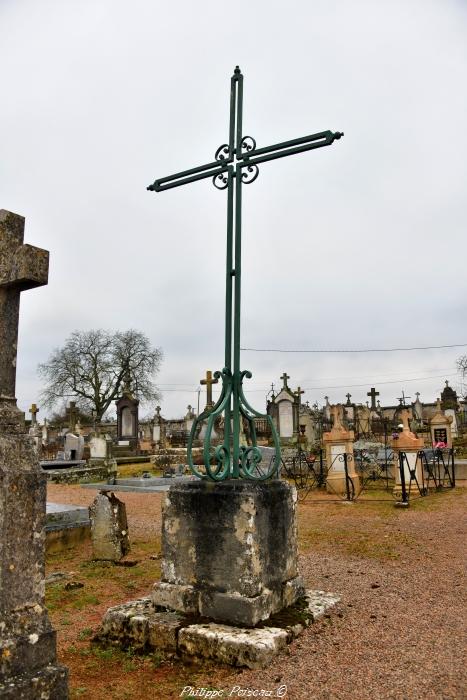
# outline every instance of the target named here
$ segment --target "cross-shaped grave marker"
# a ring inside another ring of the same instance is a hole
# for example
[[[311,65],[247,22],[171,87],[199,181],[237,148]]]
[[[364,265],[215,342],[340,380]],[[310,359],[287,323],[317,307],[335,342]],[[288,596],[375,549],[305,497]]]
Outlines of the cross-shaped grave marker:
[[[215,376],[214,380],[212,374],[212,373],[209,369],[206,373],[205,379],[200,380],[200,384],[206,387],[206,394],[207,398],[206,407],[208,409],[213,406],[212,393],[212,385],[218,383],[219,379]]]
[[[0,210],[0,512],[0,648],[1,652],[0,685],[9,698],[43,697],[68,698],[66,670],[56,664],[55,634],[50,624],[44,598],[44,536],[46,501],[46,478],[40,467],[32,440],[25,432],[23,415],[16,406],[15,389],[20,296],[22,291],[47,284],[49,252],[24,243],[24,217],[5,210]],[[34,418],[36,408],[33,403],[31,410]]]
[[[372,410],[376,410],[376,397],[380,395],[380,393],[376,391],[374,387],[372,387],[370,391],[371,392],[367,392],[367,397],[368,395],[371,399],[371,408]]]
[[[240,356],[241,250],[242,186],[253,182],[259,176],[258,164],[330,145],[343,136],[341,132],[324,131],[262,148],[257,148],[255,139],[243,133],[243,76],[238,65],[231,79],[230,104],[229,141],[219,146],[212,162],[155,180],[147,189],[159,192],[210,177],[217,190],[227,190],[227,240],[225,338],[225,362],[222,372],[216,372],[214,376],[222,379],[221,395],[209,414],[205,411],[194,421],[187,450],[190,468],[196,476],[205,477],[194,466],[191,456],[192,442],[197,432],[197,424],[208,417],[204,441],[203,457],[207,475],[214,480],[243,477],[262,480],[277,475],[280,462],[280,446],[278,436],[271,417],[260,414],[251,407],[244,395],[243,380],[252,376],[250,371],[240,371]],[[255,417],[266,418],[273,436],[276,454],[270,468],[263,472],[257,469],[263,455],[256,445]],[[225,417],[223,449],[215,449],[216,466],[212,469],[211,435],[215,419],[223,412]],[[251,447],[240,446],[241,415],[248,420],[253,443]]]
[[[288,389],[288,385],[287,382],[290,377],[285,371],[281,376],[280,379],[282,379],[283,383],[283,389]]]
[[[39,409],[35,403],[33,403],[30,408],[29,410],[31,415],[31,424],[34,425],[36,424],[37,420],[36,416],[39,411]]]
[[[48,251],[23,243],[25,218],[5,210],[0,210],[0,337],[2,341],[2,346],[0,354],[0,400],[15,401],[17,346],[20,302],[20,293],[25,290],[47,284],[49,255]]]

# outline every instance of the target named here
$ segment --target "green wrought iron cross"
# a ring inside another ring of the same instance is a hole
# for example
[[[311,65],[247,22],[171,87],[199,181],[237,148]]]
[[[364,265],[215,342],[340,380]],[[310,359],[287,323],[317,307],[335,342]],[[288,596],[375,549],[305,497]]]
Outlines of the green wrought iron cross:
[[[279,438],[270,416],[264,416],[251,407],[244,395],[243,380],[252,376],[250,371],[240,369],[241,251],[241,233],[242,185],[251,183],[258,177],[259,171],[258,165],[265,162],[330,145],[344,134],[337,132],[325,131],[258,149],[254,137],[243,136],[243,76],[238,65],[231,79],[229,141],[217,149],[214,161],[179,173],[158,179],[146,189],[159,192],[210,177],[216,188],[227,191],[227,238],[225,340],[225,361],[223,371],[214,373],[215,379],[222,379],[222,390],[218,400],[211,410],[201,413],[193,423],[188,444],[188,462],[193,473],[200,478],[209,478],[216,481],[232,478],[244,478],[263,480],[277,476],[281,459]],[[255,417],[266,418],[270,426],[275,446],[275,459],[264,469],[259,468],[262,456],[256,442]],[[191,451],[194,439],[198,432],[199,423],[207,420],[203,446],[203,458],[206,474],[201,473],[193,463]],[[211,448],[211,437],[215,422],[224,414],[224,433],[223,444]],[[242,415],[249,423],[251,445],[240,445]]]

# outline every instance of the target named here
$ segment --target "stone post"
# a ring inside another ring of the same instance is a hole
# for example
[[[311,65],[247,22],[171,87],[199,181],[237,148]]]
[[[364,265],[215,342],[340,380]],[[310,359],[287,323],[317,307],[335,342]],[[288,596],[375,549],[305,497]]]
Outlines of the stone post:
[[[347,494],[347,482],[345,472],[345,458],[347,462],[347,472],[352,482],[354,494],[358,494],[360,486],[360,480],[358,475],[355,470],[355,464],[353,454],[354,431],[350,430],[346,430],[342,424],[342,419],[343,407],[340,405],[335,405],[330,408],[334,421],[331,431],[323,433],[323,440],[326,453],[327,472],[326,488],[329,493],[333,493],[341,495]]]
[[[46,478],[41,471],[32,439],[27,435],[23,414],[17,409],[15,396],[16,362],[20,291],[46,284],[48,276],[48,252],[23,243],[25,218],[0,209],[0,380],[0,697],[4,700],[66,700],[68,696],[66,668],[56,664],[56,634],[51,626],[45,604],[45,574],[44,570]]]

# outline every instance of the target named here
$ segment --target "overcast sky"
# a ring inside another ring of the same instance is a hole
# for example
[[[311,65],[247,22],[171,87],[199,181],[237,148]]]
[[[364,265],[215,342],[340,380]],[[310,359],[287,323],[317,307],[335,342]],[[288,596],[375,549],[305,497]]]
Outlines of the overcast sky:
[[[49,286],[22,294],[17,391],[20,407],[25,411],[41,391],[36,367],[76,329],[139,329],[166,355],[158,378],[163,394],[163,416],[181,416],[189,403],[196,406],[196,389],[205,371],[223,368],[226,195],[206,180],[159,194],[145,191],[155,178],[211,161],[217,147],[228,139],[229,80],[237,63],[244,74],[244,133],[255,136],[258,147],[326,129],[345,131],[345,137],[330,147],[261,165],[257,182],[244,189],[243,236],[242,347],[278,349],[355,349],[467,344],[466,314],[467,210],[467,3],[459,0],[301,0],[252,2],[119,0],[0,0],[0,140],[0,207],[26,216],[25,241],[51,251]],[[263,410],[266,391],[287,370],[292,388],[301,385],[309,402],[344,401],[347,390],[358,403],[374,385],[385,405],[419,390],[422,401],[434,401],[447,378],[456,385],[455,360],[466,348],[409,352],[353,354],[291,354],[242,352],[242,367],[253,372],[248,395],[255,407]]]

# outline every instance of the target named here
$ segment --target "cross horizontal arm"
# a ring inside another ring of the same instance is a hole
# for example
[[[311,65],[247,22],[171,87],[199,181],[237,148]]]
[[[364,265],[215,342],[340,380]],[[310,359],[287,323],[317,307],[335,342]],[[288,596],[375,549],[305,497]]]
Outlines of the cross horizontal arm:
[[[227,159],[222,162],[216,161],[187,170],[155,180],[153,184],[147,187],[147,190],[158,192],[186,184],[206,178],[212,177],[227,171]]]
[[[257,164],[318,148],[330,145],[336,140],[342,137],[344,133],[338,132],[325,131],[319,133],[298,138],[259,149],[255,149],[243,154],[238,160],[244,160],[240,167],[245,167],[251,164]]]

